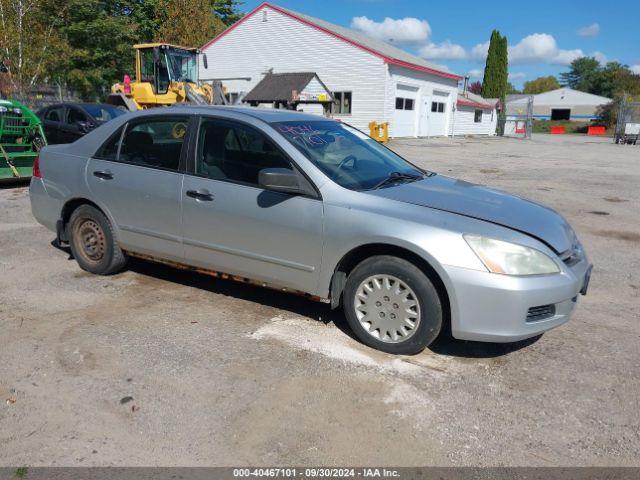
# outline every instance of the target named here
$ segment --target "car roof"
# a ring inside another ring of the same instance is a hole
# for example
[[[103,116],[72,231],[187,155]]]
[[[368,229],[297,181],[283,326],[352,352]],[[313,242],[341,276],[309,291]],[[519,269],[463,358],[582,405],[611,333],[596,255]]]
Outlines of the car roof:
[[[332,120],[328,118],[296,111],[253,107],[245,106],[227,106],[197,105],[179,106],[175,105],[168,108],[157,108],[137,111],[132,114],[133,116],[146,115],[196,114],[217,113],[233,113],[246,115],[263,121],[267,123],[290,121],[311,121]]]

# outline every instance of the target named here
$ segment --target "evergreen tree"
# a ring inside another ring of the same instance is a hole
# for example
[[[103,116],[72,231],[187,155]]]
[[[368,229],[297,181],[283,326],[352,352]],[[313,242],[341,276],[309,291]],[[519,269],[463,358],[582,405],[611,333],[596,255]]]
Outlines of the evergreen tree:
[[[586,92],[593,93],[599,90],[601,79],[601,69],[600,64],[594,57],[582,57],[576,59],[570,64],[568,72],[561,73],[560,77],[562,84],[574,89]]]
[[[492,31],[484,73],[482,88],[482,96],[486,98],[496,98],[500,99],[501,105],[504,106],[505,102],[505,98],[508,90],[508,45],[506,36],[502,36],[497,29]],[[500,136],[504,128],[505,118],[504,107],[501,107],[499,116],[497,129]]]
[[[503,36],[495,29],[491,35],[489,47],[485,66],[482,87],[482,96],[486,98],[497,98],[504,100],[507,90],[508,63],[507,52],[507,38]]]

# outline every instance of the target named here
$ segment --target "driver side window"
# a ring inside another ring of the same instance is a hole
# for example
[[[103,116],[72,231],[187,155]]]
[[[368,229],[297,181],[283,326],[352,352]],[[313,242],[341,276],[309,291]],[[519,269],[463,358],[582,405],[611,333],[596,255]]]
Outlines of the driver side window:
[[[196,173],[213,179],[237,182],[254,186],[258,186],[259,171],[265,168],[282,168],[293,169],[290,161],[264,134],[253,128],[233,122],[210,119],[206,119],[202,121],[198,138]]]
[[[72,125],[78,122],[87,122],[87,118],[86,115],[79,110],[75,108],[69,108],[68,114],[67,115],[67,119],[66,123]]]

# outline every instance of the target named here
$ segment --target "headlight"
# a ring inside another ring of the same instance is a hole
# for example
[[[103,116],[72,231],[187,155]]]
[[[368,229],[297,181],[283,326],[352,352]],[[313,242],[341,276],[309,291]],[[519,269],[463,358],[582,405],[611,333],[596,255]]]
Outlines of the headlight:
[[[561,272],[558,265],[547,255],[533,248],[494,239],[473,235],[464,235],[465,240],[490,272],[511,275],[525,275],[548,274]]]
[[[0,106],[0,113],[4,113],[8,111],[8,109],[6,107],[2,106]]]
[[[12,110],[14,114],[21,115],[22,113],[22,112],[20,108],[13,108]]]

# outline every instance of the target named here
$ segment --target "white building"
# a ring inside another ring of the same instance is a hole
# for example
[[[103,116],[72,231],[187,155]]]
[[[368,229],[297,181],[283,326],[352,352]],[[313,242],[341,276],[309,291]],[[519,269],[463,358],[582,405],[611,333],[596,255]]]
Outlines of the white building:
[[[390,122],[390,136],[441,136],[453,133],[470,134],[480,133],[494,134],[487,122],[491,119],[490,105],[465,98],[458,104],[458,83],[462,77],[386,43],[371,38],[359,32],[267,3],[263,3],[201,48],[208,61],[208,69],[204,69],[201,62],[200,79],[220,79],[233,98],[249,92],[267,73],[314,72],[333,94],[332,116],[367,132],[370,121]],[[316,112],[309,106],[302,107],[307,112],[321,113],[321,107],[316,105]],[[481,122],[473,121],[478,109],[482,110]],[[454,118],[459,118],[462,124],[454,129],[453,124]]]
[[[497,112],[498,99],[486,99],[470,92],[459,93],[456,103],[457,107],[454,114],[453,131],[453,135],[495,135],[496,131],[498,115]]]
[[[600,106],[605,105],[611,102],[611,98],[595,95],[566,87],[534,95],[533,96],[533,118],[540,120],[557,120],[588,121],[593,120],[598,118],[598,110]],[[516,95],[507,97],[507,110],[517,112],[524,110],[528,102],[529,95]]]

